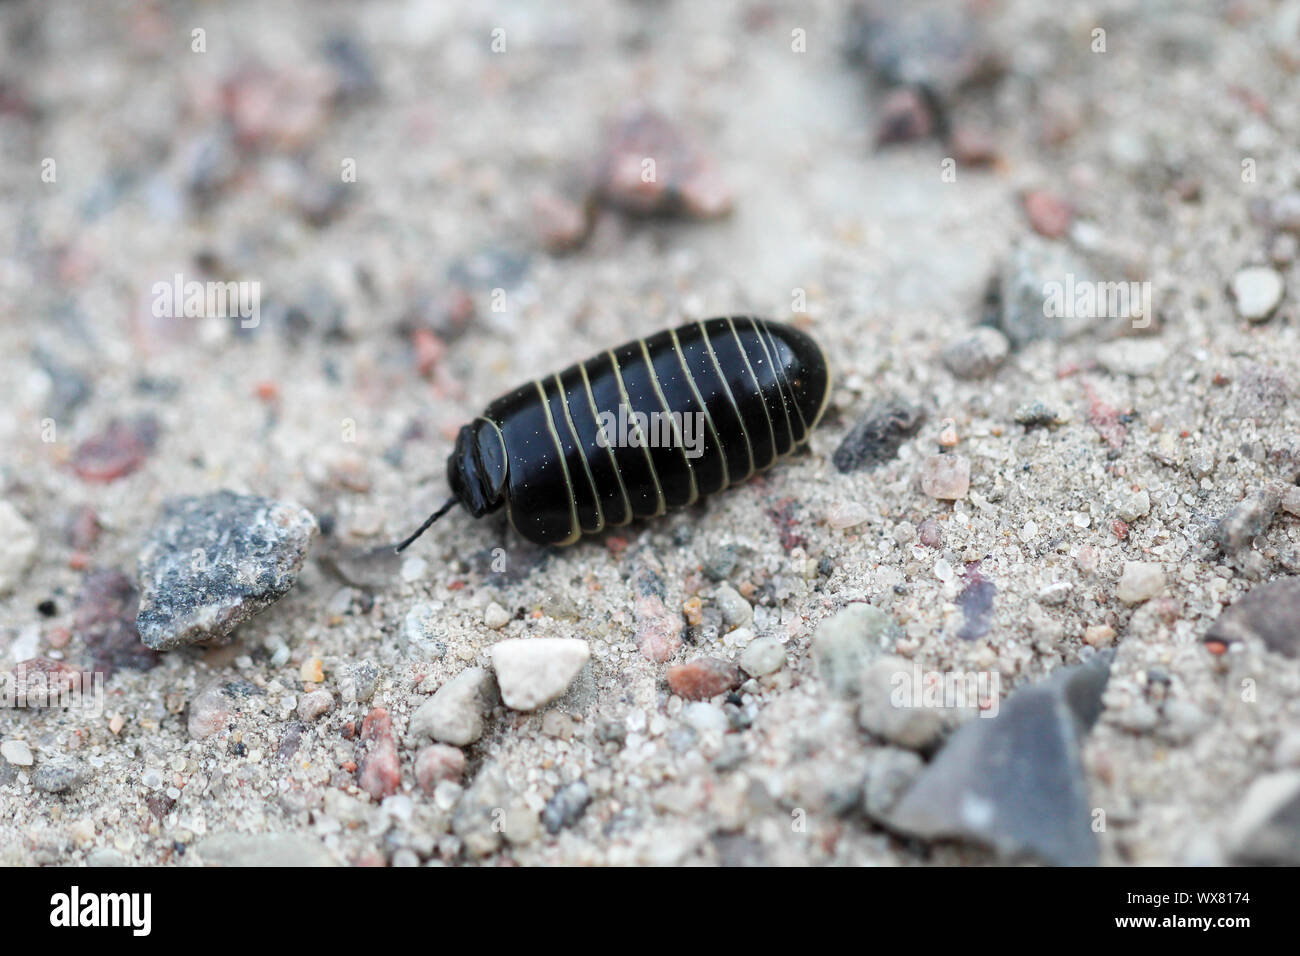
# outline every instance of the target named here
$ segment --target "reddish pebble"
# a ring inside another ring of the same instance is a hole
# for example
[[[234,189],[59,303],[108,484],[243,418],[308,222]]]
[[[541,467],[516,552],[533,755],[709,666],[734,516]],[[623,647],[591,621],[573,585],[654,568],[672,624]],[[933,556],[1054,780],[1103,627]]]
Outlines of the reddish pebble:
[[[378,707],[371,710],[363,720],[361,736],[367,747],[359,776],[359,785],[376,800],[380,800],[396,792],[400,783],[400,768],[390,715],[385,708]]]
[[[549,251],[559,253],[571,251],[581,246],[588,236],[591,226],[590,207],[555,193],[547,192],[534,197],[533,210],[537,229],[543,244]]]
[[[421,377],[428,377],[446,355],[447,348],[444,342],[433,331],[419,327],[412,334],[412,343],[414,351],[417,370]]]
[[[1122,520],[1116,519],[1112,525],[1113,534],[1120,540],[1124,540],[1128,537],[1129,528],[1128,524]]]
[[[939,522],[931,518],[922,522],[918,529],[919,542],[924,546],[934,549],[941,547],[942,543],[942,531]]]
[[[949,146],[958,162],[967,166],[985,166],[997,163],[999,156],[995,140],[986,130],[969,127],[959,127],[954,130],[949,139]]]
[[[670,689],[680,697],[690,700],[705,700],[734,689],[742,683],[744,678],[739,668],[732,663],[715,658],[701,657],[688,663],[668,668],[667,678]]]
[[[84,481],[111,482],[135,471],[141,466],[156,444],[160,429],[158,422],[152,415],[143,415],[129,420],[113,419],[103,432],[84,441],[73,451],[72,468]]]
[[[415,758],[415,772],[417,783],[424,792],[431,795],[439,782],[446,780],[458,781],[463,777],[465,766],[465,755],[459,748],[442,744],[435,744],[421,749]]]
[[[880,107],[881,114],[876,133],[876,146],[913,142],[931,137],[935,130],[934,115],[921,92],[914,87],[900,87],[889,92],[882,101]]]
[[[264,381],[258,383],[255,387],[255,395],[260,401],[270,404],[278,401],[280,396],[279,388],[275,382],[269,381]]]
[[[1068,231],[1073,217],[1073,210],[1070,204],[1057,194],[1043,190],[1034,190],[1025,194],[1023,198],[1024,208],[1031,225],[1040,235],[1052,239],[1062,238]]]
[[[100,532],[100,527],[96,511],[91,506],[81,506],[70,514],[65,525],[65,533],[68,544],[77,551],[86,552],[91,550],[96,543]]]
[[[147,670],[159,663],[160,655],[143,644],[135,623],[138,610],[138,594],[130,578],[118,571],[102,570],[87,573],[78,596],[74,630],[89,654],[91,670],[111,676],[119,669]]]

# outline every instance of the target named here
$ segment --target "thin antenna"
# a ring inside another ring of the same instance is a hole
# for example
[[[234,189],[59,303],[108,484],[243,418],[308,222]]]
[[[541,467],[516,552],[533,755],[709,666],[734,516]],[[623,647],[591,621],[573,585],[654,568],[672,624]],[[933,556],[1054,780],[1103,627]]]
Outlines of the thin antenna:
[[[411,535],[395,546],[395,552],[401,552],[422,535],[427,529],[459,503],[457,498],[451,497],[436,511]]]

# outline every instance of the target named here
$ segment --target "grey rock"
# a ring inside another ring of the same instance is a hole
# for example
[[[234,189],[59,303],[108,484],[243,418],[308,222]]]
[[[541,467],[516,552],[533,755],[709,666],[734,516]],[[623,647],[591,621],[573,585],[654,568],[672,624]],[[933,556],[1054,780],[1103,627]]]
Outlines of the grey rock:
[[[900,798],[924,768],[924,762],[919,755],[909,750],[891,747],[885,747],[873,753],[868,763],[866,778],[863,785],[862,803],[865,814],[873,820],[884,821],[897,804]]]
[[[445,684],[417,709],[411,720],[410,733],[418,739],[430,738],[436,741],[464,747],[479,739],[483,733],[485,714],[497,699],[495,682],[491,674],[482,668],[472,667],[466,669]]]
[[[1227,830],[1226,841],[1233,862],[1244,865],[1267,865],[1290,866],[1300,865],[1300,771],[1289,770],[1264,776],[1253,783]]]
[[[241,623],[282,597],[293,585],[318,526],[313,515],[297,505],[223,491],[205,496],[169,500],[139,555],[141,603],[136,623],[145,644],[156,650],[168,650],[193,643],[223,638]]]
[[[1221,641],[1226,644],[1256,640],[1261,641],[1268,649],[1293,659],[1300,658],[1300,577],[1291,576],[1258,585],[1220,614],[1207,633],[1207,639]]]
[[[1112,652],[1101,652],[1086,664],[1061,669],[1045,680],[1016,691],[1004,702],[997,717],[971,719],[961,726],[900,801],[888,820],[897,829],[926,839],[959,838],[990,846],[1005,858],[1030,857],[1053,865],[1095,865],[1098,855],[1080,750],[1082,741],[1102,711],[1101,695],[1108,679]]]
[[[332,867],[340,865],[320,841],[310,836],[286,833],[270,834],[250,834],[226,832],[209,835],[196,843],[194,849],[200,860],[206,865],[232,867]]]
[[[542,822],[548,832],[554,835],[562,829],[573,825],[583,814],[592,800],[589,788],[585,781],[577,780],[558,790],[547,803],[542,812]]]
[[[378,682],[380,672],[378,666],[369,661],[362,661],[346,667],[344,673],[339,682],[340,695],[345,703],[367,702],[372,698]]]
[[[471,785],[464,793],[456,805],[451,822],[452,830],[472,857],[481,858],[494,852],[501,846],[502,836],[498,819],[503,818],[512,794],[501,766],[493,763],[482,767]]]
[[[65,793],[80,785],[85,779],[83,768],[76,762],[69,760],[60,760],[41,765],[32,776],[33,786],[38,790],[52,794]]]
[[[896,457],[899,449],[905,441],[917,434],[924,420],[924,412],[920,407],[898,398],[888,398],[872,403],[864,416],[846,435],[832,457],[833,464],[840,472],[847,473],[876,467]]]
[[[984,326],[976,328],[947,346],[943,351],[941,357],[944,364],[956,378],[969,380],[983,378],[995,372],[1005,360],[1009,351],[1009,342],[1003,333],[991,327]]]
[[[869,664],[882,654],[886,641],[897,632],[897,625],[887,613],[866,603],[852,603],[820,623],[813,637],[812,654],[819,676],[828,689],[839,696],[855,696],[860,690],[864,673]]]
[[[706,576],[711,580],[717,582],[724,581],[733,574],[739,562],[739,557],[735,548],[731,546],[724,545],[711,552],[703,562],[702,568]]]
[[[750,642],[741,654],[739,660],[740,667],[750,676],[757,677],[773,673],[781,669],[785,662],[786,654],[784,646],[773,637],[759,637]]]
[[[439,611],[433,604],[421,602],[411,607],[405,618],[402,631],[402,636],[407,653],[414,657],[432,660],[442,659],[446,654],[446,644],[443,638],[448,631]]]
[[[988,317],[1007,337],[1013,348],[1021,348],[1035,341],[1067,339],[1076,336],[1098,320],[1094,317],[1071,315],[1071,303],[1067,301],[1071,275],[1076,288],[1080,282],[1092,282],[1092,276],[1088,267],[1062,245],[1027,235],[1011,252],[991,281],[987,295]],[[1057,311],[1065,314],[1048,315],[1046,306],[1054,289],[1058,291],[1063,308]]]
[[[750,625],[753,620],[753,608],[744,597],[729,584],[724,583],[719,586],[715,595],[715,600],[725,622],[732,628]]]
[[[1061,414],[1040,400],[1033,400],[1019,405],[1015,411],[1013,417],[1015,422],[1029,428],[1037,426],[1052,426],[1062,424],[1066,421]]]
[[[911,681],[913,666],[911,662],[899,657],[887,656],[874,661],[863,674],[860,685],[859,725],[867,732],[892,744],[912,750],[927,750],[937,743],[945,728],[945,720],[940,709],[925,706],[923,701],[908,700],[900,701],[895,699],[895,689],[899,680]]]
[[[1224,551],[1231,554],[1248,547],[1253,540],[1267,530],[1279,507],[1282,499],[1280,491],[1272,487],[1253,491],[1220,520],[1216,528],[1216,540]]]

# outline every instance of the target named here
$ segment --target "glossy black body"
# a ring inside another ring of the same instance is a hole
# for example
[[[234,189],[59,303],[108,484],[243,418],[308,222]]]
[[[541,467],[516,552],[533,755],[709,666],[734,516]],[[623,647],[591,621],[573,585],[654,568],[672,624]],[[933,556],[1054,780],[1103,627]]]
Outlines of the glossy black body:
[[[820,347],[808,335],[786,324],[749,317],[724,317],[695,322],[634,341],[524,385],[492,402],[478,419],[462,428],[447,467],[454,497],[476,517],[505,506],[512,524],[522,536],[539,544],[570,544],[583,535],[690,504],[760,473],[804,444],[826,406],[830,385],[828,365]],[[626,437],[617,426],[623,405]]]

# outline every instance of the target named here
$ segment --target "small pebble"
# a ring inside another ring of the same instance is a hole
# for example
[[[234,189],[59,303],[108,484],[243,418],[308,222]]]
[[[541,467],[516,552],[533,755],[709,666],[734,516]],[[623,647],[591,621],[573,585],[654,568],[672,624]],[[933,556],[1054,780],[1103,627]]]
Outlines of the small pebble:
[[[668,684],[673,693],[687,700],[705,700],[738,687],[743,681],[743,674],[735,664],[716,658],[701,657],[687,663],[669,668],[667,672]]]
[[[753,608],[745,598],[729,584],[724,583],[719,586],[715,594],[715,601],[726,624],[733,628],[750,625],[753,620]]]
[[[59,761],[46,764],[37,769],[32,776],[33,787],[41,791],[54,794],[67,792],[84,782],[85,777],[79,764],[71,761]]]
[[[895,458],[902,444],[918,432],[924,420],[924,412],[920,407],[899,398],[881,399],[871,405],[864,416],[846,435],[832,457],[832,461],[837,470],[844,473],[873,468]]]
[[[1048,239],[1059,239],[1067,234],[1073,219],[1073,210],[1071,204],[1058,194],[1045,190],[1033,190],[1025,194],[1022,201],[1026,215],[1035,231]]]
[[[724,734],[730,729],[730,723],[726,714],[721,707],[706,701],[694,701],[685,705],[682,710],[681,717],[683,722],[699,733],[703,734],[710,733],[719,735]]]
[[[509,708],[520,711],[534,710],[562,696],[590,658],[590,650],[585,640],[557,638],[532,638],[501,641],[489,648],[502,698]]]
[[[1122,496],[1116,506],[1115,511],[1118,517],[1127,522],[1132,522],[1148,514],[1150,510],[1151,504],[1149,493],[1145,489],[1135,492],[1129,492]]]
[[[498,694],[491,673],[481,668],[471,666],[443,685],[436,693],[419,707],[411,718],[410,734],[417,739],[426,738],[460,747],[469,745],[483,735],[485,715]]]
[[[432,795],[439,782],[446,781],[459,782],[464,774],[466,759],[464,753],[456,747],[443,744],[432,744],[421,749],[417,754],[415,760],[415,773],[418,786],[428,795]]]
[[[1086,627],[1084,635],[1084,642],[1093,647],[1100,649],[1111,645],[1116,635],[1115,629],[1108,625],[1093,625]]]
[[[318,526],[312,514],[298,505],[224,491],[204,496],[168,500],[139,555],[140,609],[135,623],[146,646],[156,650],[170,650],[193,643],[223,638],[241,623],[279,599],[294,585]]]
[[[842,530],[862,525],[869,520],[870,513],[865,506],[857,502],[850,501],[835,504],[830,507],[826,517],[827,523],[832,529]]]
[[[498,630],[506,626],[512,618],[509,612],[498,603],[494,601],[489,603],[485,610],[483,619],[486,626],[494,630]]]
[[[33,562],[38,548],[38,539],[35,529],[9,501],[0,501],[0,596],[14,590]]]
[[[590,789],[585,781],[579,780],[559,789],[548,802],[542,812],[541,820],[547,831],[553,835],[577,822],[586,810],[591,801]]]
[[[306,722],[311,722],[333,709],[334,703],[332,694],[325,690],[316,690],[303,695],[298,704],[296,713],[299,720]]]
[[[750,642],[741,654],[739,660],[740,667],[748,674],[754,677],[759,677],[774,673],[784,666],[786,655],[784,646],[773,637],[759,637]]]
[[[851,696],[857,693],[860,687],[862,672],[870,662],[881,655],[884,643],[898,628],[890,615],[871,605],[859,602],[850,604],[819,624],[812,639],[812,657],[821,680],[831,692],[840,696]]]
[[[1158,563],[1148,562],[1126,561],[1115,593],[1118,599],[1126,604],[1133,605],[1141,603],[1157,595],[1165,587],[1165,578],[1162,566]]]
[[[1267,531],[1282,501],[1281,489],[1271,487],[1254,491],[1248,495],[1220,520],[1216,528],[1216,536],[1220,545],[1226,553],[1231,554],[1249,547],[1254,540]]]
[[[32,752],[28,744],[20,740],[6,740],[0,747],[0,754],[6,761],[15,766],[27,767],[32,766],[34,760]]]
[[[986,326],[981,326],[974,329],[945,348],[941,356],[944,364],[956,378],[969,380],[983,378],[997,370],[1005,360],[1009,352],[1009,343],[1005,335],[996,329]]]
[[[931,748],[941,738],[944,728],[943,714],[938,708],[925,706],[921,701],[911,701],[906,704],[899,704],[894,700],[896,686],[900,680],[912,682],[913,664],[901,657],[881,657],[872,663],[862,676],[859,700],[858,723],[865,731],[890,743],[911,750],[925,750]]]
[[[922,490],[930,497],[941,500],[958,500],[966,497],[970,487],[970,460],[962,455],[949,454],[928,456],[922,464],[921,482]]]
[[[1237,272],[1230,283],[1239,316],[1253,322],[1262,322],[1270,317],[1281,301],[1284,290],[1284,280],[1276,270],[1266,267],[1252,267]]]

